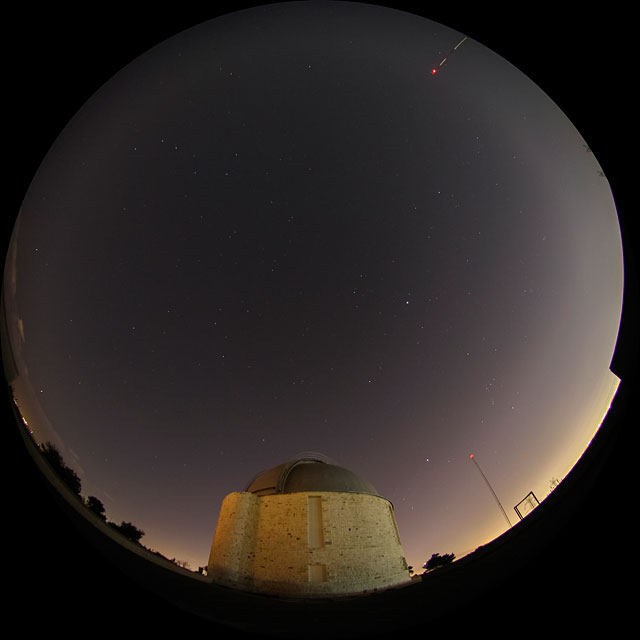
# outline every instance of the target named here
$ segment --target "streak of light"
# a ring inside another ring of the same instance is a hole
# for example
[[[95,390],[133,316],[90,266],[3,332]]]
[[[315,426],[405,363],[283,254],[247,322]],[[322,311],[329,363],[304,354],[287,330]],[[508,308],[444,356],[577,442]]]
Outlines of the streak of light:
[[[454,52],[466,41],[467,37],[468,36],[464,36],[451,50],[441,61],[438,65],[438,67],[432,70],[432,74],[436,73],[438,68],[442,67],[450,55]]]

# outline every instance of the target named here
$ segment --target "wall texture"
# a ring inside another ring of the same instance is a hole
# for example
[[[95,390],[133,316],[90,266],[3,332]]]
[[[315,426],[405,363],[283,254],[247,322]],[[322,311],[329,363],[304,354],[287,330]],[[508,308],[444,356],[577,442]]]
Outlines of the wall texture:
[[[409,573],[399,538],[391,503],[384,498],[364,493],[314,492],[281,493],[261,497],[245,492],[235,492],[226,497],[222,505],[209,560],[208,573],[214,580],[231,586],[269,593],[299,595],[322,595],[356,593],[389,587],[409,581]]]

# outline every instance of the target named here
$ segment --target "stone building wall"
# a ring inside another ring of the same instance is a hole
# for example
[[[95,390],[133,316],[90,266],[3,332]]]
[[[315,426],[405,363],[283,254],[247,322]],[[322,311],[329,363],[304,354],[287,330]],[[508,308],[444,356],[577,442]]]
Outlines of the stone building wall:
[[[390,502],[378,496],[363,493],[305,492],[274,494],[261,497],[245,492],[230,494],[223,502],[211,552],[208,573],[215,580],[239,587],[273,593],[307,595],[362,592],[388,587],[408,581],[409,575]]]
[[[258,509],[260,498],[251,493],[241,492],[235,492],[226,496],[222,504],[210,554],[207,573],[221,582],[239,586],[250,586],[252,579],[252,557],[257,530]]]

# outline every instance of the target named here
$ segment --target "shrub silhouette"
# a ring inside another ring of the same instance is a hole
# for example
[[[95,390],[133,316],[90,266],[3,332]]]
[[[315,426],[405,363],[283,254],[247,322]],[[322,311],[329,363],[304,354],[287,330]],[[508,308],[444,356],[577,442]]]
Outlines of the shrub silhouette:
[[[103,504],[99,499],[94,496],[89,496],[85,503],[88,509],[90,510],[103,520],[106,521],[106,512],[105,508]]]
[[[139,543],[140,539],[144,536],[145,532],[139,529],[134,525],[132,523],[123,521],[120,525],[111,522],[107,523],[116,530],[120,532],[124,536],[134,542]]]
[[[431,557],[423,566],[427,570],[425,571],[430,571],[434,569],[451,563],[455,558],[455,554],[445,554],[441,557],[439,553],[434,553]]]

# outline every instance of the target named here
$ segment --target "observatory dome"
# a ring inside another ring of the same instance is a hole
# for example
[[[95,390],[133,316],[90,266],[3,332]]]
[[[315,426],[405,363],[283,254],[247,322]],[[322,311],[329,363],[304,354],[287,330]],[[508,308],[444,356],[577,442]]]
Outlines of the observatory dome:
[[[262,472],[253,479],[247,488],[247,492],[260,496],[282,493],[289,493],[314,491],[356,493],[363,493],[378,496],[378,492],[373,485],[353,472],[330,462],[322,456],[317,454],[299,456],[289,461]]]

